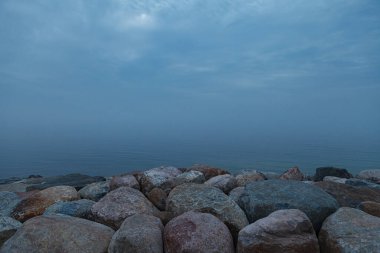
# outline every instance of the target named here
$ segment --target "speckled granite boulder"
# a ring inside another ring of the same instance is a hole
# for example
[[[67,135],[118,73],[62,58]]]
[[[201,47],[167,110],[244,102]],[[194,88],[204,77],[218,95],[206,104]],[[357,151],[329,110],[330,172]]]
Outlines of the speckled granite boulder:
[[[91,200],[85,199],[79,199],[81,200],[70,201],[66,202],[62,201],[56,203],[50,206],[45,210],[44,215],[55,214],[63,214],[75,217],[89,219],[91,215],[91,209],[95,202]]]
[[[252,171],[245,171],[241,174],[236,175],[235,179],[236,177],[237,186],[241,187],[251,182],[266,180],[266,178],[264,174],[258,171],[254,170]]]
[[[343,207],[327,218],[324,222],[319,234],[319,241],[321,252],[346,253],[354,253],[358,252],[363,253],[367,253],[380,252],[380,218],[368,214],[357,209],[347,207]]]
[[[149,192],[154,188],[159,188],[163,189],[166,193],[169,193],[171,189],[175,186],[174,183],[173,179],[182,173],[179,169],[178,169],[174,167],[158,167],[160,168],[155,168],[145,171],[142,175],[140,181],[140,185],[143,193],[147,194]]]
[[[113,190],[118,188],[124,186],[137,189],[138,190],[140,190],[140,186],[135,176],[128,174],[123,174],[125,175],[113,176],[110,182],[110,190]]]
[[[302,172],[300,171],[298,167],[292,167],[283,173],[280,177],[280,179],[285,180],[296,180],[300,181],[304,180],[304,176]]]
[[[164,228],[159,218],[153,216],[142,214],[136,214],[125,219],[120,228],[113,236],[111,242],[109,246],[108,253],[122,253],[126,252],[141,253],[163,253],[163,244],[162,235]]]
[[[237,203],[237,202],[241,195],[244,191],[244,187],[237,187],[235,188],[229,192],[229,197]]]
[[[236,187],[237,187],[237,181],[233,175],[227,174],[223,174],[225,175],[221,175],[213,177],[206,181],[205,184],[211,186],[221,189],[224,193],[228,194],[230,191]]]
[[[242,229],[239,233],[237,249],[237,253],[249,253],[253,252],[268,253],[319,253],[319,249],[318,240],[312,225],[308,217],[304,213],[297,209],[288,209],[286,210],[279,210],[272,213],[270,215],[251,224]]]
[[[110,190],[109,181],[100,181],[102,182],[98,182],[92,183],[84,187],[80,190],[79,191],[81,198],[97,201],[99,200],[107,194]]]
[[[0,248],[2,244],[12,236],[13,236],[16,231],[22,226],[22,223],[10,217],[0,216]]]
[[[191,170],[192,171],[185,172],[181,174],[180,174],[173,179],[174,183],[174,187],[175,186],[185,183],[198,183],[200,184],[205,182],[205,178],[202,172]]]
[[[170,221],[165,227],[164,237],[165,253],[185,253],[189,252],[206,253],[234,253],[233,239],[226,225],[217,218],[210,214],[190,211],[179,216]]]
[[[35,217],[25,222],[21,228],[0,248],[0,253],[46,253],[59,252],[82,253],[105,253],[114,232],[115,231],[104,225],[87,220],[64,215],[42,215],[44,216]]]
[[[0,192],[0,216],[10,216],[15,207],[18,205],[21,200],[21,199],[16,193],[12,192],[11,192],[4,191]]]

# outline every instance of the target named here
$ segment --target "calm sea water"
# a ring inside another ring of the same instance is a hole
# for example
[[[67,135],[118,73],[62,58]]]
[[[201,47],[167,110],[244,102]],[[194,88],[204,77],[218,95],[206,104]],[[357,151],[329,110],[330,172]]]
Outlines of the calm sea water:
[[[11,140],[3,141],[0,145],[0,179],[15,176],[27,176],[31,174],[39,174],[44,176],[57,175],[77,172],[92,175],[101,175],[108,176],[134,170],[146,169],[163,165],[170,165],[180,167],[190,166],[195,163],[207,164],[224,168],[234,172],[244,169],[256,169],[266,171],[281,172],[293,166],[298,166],[305,174],[310,175],[314,174],[316,168],[322,166],[335,166],[345,168],[355,174],[364,169],[380,169],[380,143],[340,141],[331,142],[322,139],[310,141],[287,138],[282,140],[263,137],[259,139],[239,140],[230,139],[226,140],[181,141],[135,140],[105,140],[79,139],[33,141]]]

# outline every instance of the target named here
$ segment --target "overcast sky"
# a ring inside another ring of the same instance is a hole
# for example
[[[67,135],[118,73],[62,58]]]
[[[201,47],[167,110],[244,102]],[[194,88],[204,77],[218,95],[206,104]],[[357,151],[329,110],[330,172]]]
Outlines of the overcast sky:
[[[338,139],[365,138],[370,141],[380,141],[380,2],[376,0],[318,0],[314,1],[292,0],[102,0],[0,0],[0,137],[4,139],[20,137],[57,138],[61,136],[87,136],[111,138],[130,137],[198,138],[209,136],[220,138],[248,137],[254,134],[273,136],[325,136]]]

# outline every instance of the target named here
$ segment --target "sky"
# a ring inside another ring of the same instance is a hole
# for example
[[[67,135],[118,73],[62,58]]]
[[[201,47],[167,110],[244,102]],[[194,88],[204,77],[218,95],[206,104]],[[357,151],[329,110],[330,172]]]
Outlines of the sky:
[[[380,144],[380,2],[376,0],[318,0],[314,1],[288,0],[118,0],[1,0],[0,8],[0,140],[9,144],[27,140],[96,139],[121,139],[141,141],[166,140],[248,140],[254,136],[276,139],[319,138],[338,141],[363,140],[370,144]]]

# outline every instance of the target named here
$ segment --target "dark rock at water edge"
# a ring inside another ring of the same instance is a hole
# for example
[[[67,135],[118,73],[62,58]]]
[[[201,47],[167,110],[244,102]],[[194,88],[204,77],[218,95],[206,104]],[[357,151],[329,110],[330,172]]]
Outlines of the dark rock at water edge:
[[[316,172],[314,176],[314,181],[322,181],[325,176],[333,176],[343,178],[352,178],[352,176],[346,169],[331,167],[320,167],[316,169]]]

